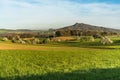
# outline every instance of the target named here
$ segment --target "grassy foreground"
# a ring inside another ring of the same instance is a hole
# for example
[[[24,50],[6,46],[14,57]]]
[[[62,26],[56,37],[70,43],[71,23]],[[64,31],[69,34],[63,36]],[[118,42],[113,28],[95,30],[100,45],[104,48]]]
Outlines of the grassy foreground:
[[[37,50],[1,50],[0,53],[0,80],[120,80],[120,49],[101,49],[83,48],[76,48],[68,47],[70,48],[65,47],[61,47],[61,49],[56,47],[52,48],[51,47],[47,47],[47,49],[39,50],[35,51]]]

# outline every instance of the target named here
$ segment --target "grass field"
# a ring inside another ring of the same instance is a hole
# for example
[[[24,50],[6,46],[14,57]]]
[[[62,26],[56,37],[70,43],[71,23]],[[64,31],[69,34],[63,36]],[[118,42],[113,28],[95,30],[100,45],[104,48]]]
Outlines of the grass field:
[[[96,45],[91,47],[91,45],[90,43],[88,47],[88,43],[86,43],[86,46],[81,47],[80,45],[84,44],[83,43],[71,42],[66,42],[58,43],[55,45],[48,44],[44,45],[23,45],[19,44],[5,43],[1,42],[0,45],[0,80],[120,80],[120,47],[119,45],[103,46],[96,46]],[[92,45],[94,44],[93,42]],[[59,47],[58,45],[59,43]]]

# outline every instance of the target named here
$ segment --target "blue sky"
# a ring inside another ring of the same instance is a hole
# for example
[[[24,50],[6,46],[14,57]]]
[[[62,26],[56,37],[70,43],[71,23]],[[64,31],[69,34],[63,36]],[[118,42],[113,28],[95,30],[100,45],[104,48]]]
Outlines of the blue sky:
[[[120,0],[0,0],[0,28],[15,29],[41,29],[56,28],[65,27],[63,26],[71,25],[77,22],[80,23],[85,23],[94,25],[103,26],[107,27],[120,29]]]
[[[70,1],[83,3],[107,3],[116,4],[120,3],[120,0],[68,0]]]

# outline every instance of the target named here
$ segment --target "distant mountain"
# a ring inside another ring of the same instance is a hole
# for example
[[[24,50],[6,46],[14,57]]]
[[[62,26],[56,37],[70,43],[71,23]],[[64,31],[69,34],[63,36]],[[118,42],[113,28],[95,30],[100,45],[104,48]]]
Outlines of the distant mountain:
[[[9,29],[0,29],[0,34],[11,33],[31,33],[36,32],[34,33],[40,32],[44,32],[44,30],[36,30],[24,29],[15,29],[17,30]]]
[[[91,24],[80,23],[76,23],[73,25],[62,28],[56,30],[75,30],[88,31],[93,31],[106,32],[113,32],[120,33],[120,30],[117,29],[107,28],[99,26],[89,25]]]

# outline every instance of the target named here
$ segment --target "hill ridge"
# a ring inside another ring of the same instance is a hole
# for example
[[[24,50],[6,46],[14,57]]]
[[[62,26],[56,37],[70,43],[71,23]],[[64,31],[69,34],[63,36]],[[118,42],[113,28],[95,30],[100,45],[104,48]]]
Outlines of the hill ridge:
[[[89,31],[94,31],[107,32],[115,32],[120,33],[120,30],[118,29],[108,28],[101,26],[97,26],[83,23],[75,23],[74,25],[68,26],[62,28],[56,29],[59,30],[82,30],[87,31],[91,30]]]

